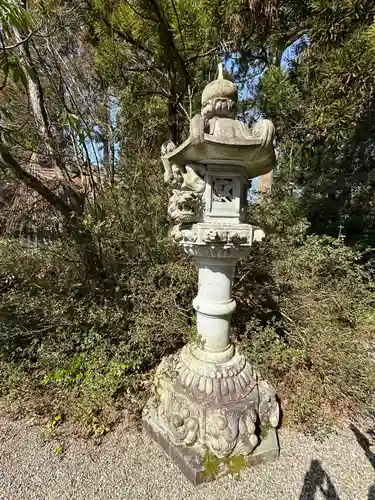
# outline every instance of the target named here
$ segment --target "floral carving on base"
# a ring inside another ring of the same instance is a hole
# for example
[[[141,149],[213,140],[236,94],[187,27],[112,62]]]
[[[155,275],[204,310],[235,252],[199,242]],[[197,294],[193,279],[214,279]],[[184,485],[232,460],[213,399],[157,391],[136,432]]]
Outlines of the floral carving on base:
[[[186,373],[182,360],[188,361],[182,349],[182,353],[164,358],[157,371],[155,385],[157,396],[150,405],[156,408],[157,414],[162,426],[170,436],[171,442],[178,446],[198,446],[203,450],[207,447],[211,453],[220,458],[235,455],[249,456],[259,444],[259,425],[266,423],[275,428],[278,424],[278,405],[272,388],[267,382],[258,380],[258,375],[238,353],[234,354],[237,362],[210,374],[206,378],[204,369],[199,373],[191,371],[186,384],[182,382],[181,372]],[[231,387],[230,391],[223,396],[223,381],[225,386]],[[238,383],[241,377],[242,386]],[[212,391],[208,396],[212,386]]]
[[[182,349],[178,366],[178,380],[181,386],[183,387],[198,400],[204,400],[208,402],[223,403],[244,399],[256,386],[256,375],[250,364],[246,362],[245,357],[236,351],[234,355],[228,362],[219,364],[203,362],[196,358],[192,352],[189,344]]]

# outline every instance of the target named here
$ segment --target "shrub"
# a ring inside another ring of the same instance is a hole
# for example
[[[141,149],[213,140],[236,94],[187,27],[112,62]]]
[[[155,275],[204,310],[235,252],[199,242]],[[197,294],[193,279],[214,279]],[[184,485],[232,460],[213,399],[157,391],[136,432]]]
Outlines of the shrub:
[[[121,185],[102,194],[98,202],[100,217],[93,210],[88,213],[85,226],[94,235],[105,271],[101,278],[93,280],[81,263],[80,250],[67,238],[33,252],[23,248],[16,242],[4,241],[0,242],[0,371],[0,400],[3,406],[18,412],[32,412],[51,417],[73,419],[94,435],[104,434],[125,410],[138,413],[147,398],[154,368],[164,355],[178,350],[185,341],[194,337],[195,323],[191,301],[196,293],[197,279],[194,261],[183,257],[169,242],[166,214],[166,196],[154,164],[149,163],[142,168],[123,173]],[[254,246],[248,258],[238,263],[233,293],[239,305],[233,319],[233,338],[257,368],[276,385],[282,402],[286,420],[312,430],[333,423],[355,412],[365,414],[375,390],[375,371],[368,347],[374,344],[374,296],[370,273],[361,263],[359,253],[345,245],[343,240],[308,234],[307,224],[298,218],[293,208],[292,224],[288,224],[289,210],[267,202],[258,207],[251,217],[269,220],[268,236],[264,242]]]
[[[67,238],[35,251],[22,248],[17,242],[5,241],[0,242],[0,368],[2,372],[0,395],[7,406],[18,412],[33,411],[39,413],[73,418],[84,425],[91,432],[111,424],[125,407],[135,412],[142,406],[148,386],[145,376],[160,360],[162,356],[179,348],[189,335],[192,312],[191,300],[196,284],[195,272],[191,262],[185,261],[180,253],[172,247],[167,237],[168,223],[166,218],[165,195],[155,164],[150,163],[137,171],[137,176],[124,172],[120,186],[103,193],[96,206],[88,212],[85,224],[96,240],[105,272],[101,279],[93,280],[81,263],[80,250]],[[100,207],[100,220],[94,213]]]
[[[371,273],[360,264],[360,253],[345,245],[342,237],[337,239],[308,234],[306,224],[301,221],[295,225],[272,234],[254,249],[249,258],[238,266],[235,293],[239,304],[235,321],[237,339],[248,357],[277,387],[283,405],[286,420],[310,429],[332,424],[354,413],[363,415],[371,409],[375,387],[375,367],[370,347],[375,342],[374,309],[374,291],[371,281]]]

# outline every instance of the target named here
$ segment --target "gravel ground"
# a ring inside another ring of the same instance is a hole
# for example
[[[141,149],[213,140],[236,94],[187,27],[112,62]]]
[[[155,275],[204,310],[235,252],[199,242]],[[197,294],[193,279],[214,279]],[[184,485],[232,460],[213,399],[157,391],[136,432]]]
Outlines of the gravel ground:
[[[255,467],[241,473],[240,479],[226,477],[212,483],[195,487],[190,484],[158,447],[144,433],[128,430],[124,424],[118,426],[100,446],[80,439],[65,439],[66,451],[60,456],[55,456],[56,441],[42,442],[41,428],[24,421],[10,421],[0,417],[0,500],[61,500],[65,499],[76,500],[158,499],[169,500],[230,500],[318,500],[322,499],[345,500],[375,500],[375,449],[373,436],[348,428],[321,443],[285,427],[280,431],[281,455],[279,462]]]

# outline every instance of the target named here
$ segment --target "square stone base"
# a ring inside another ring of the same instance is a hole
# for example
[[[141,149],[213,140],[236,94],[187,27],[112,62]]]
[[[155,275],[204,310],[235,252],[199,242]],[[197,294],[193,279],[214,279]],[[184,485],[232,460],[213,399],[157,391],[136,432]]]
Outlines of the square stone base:
[[[224,466],[219,468],[217,474],[211,475],[207,475],[204,465],[204,452],[202,448],[198,446],[186,447],[188,446],[176,446],[171,442],[167,431],[164,429],[156,415],[149,414],[143,418],[143,425],[148,435],[161,446],[165,452],[178,466],[187,478],[195,485],[218,478],[228,473],[228,468]],[[263,463],[276,460],[279,456],[279,447],[277,435],[277,431],[270,427],[265,437],[261,438],[260,444],[256,448],[250,455],[244,458],[244,463],[245,467],[252,466]]]

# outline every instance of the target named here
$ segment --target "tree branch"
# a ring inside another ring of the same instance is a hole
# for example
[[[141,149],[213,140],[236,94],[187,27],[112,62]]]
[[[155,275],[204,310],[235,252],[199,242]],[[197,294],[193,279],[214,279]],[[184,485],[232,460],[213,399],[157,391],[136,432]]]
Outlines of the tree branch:
[[[138,11],[136,10],[134,6],[131,5],[130,1],[126,0],[125,0],[126,4],[130,7],[133,12],[141,18],[143,19],[154,23],[158,21],[154,18],[151,18],[142,14]]]
[[[15,174],[17,178],[23,182],[27,186],[39,194],[49,203],[53,206],[67,219],[72,219],[75,215],[72,209],[64,201],[33,175],[26,171],[12,155],[4,147],[0,152],[2,167],[10,167]]]
[[[171,0],[172,5],[177,19],[177,22],[179,30],[181,41],[183,48],[184,51],[186,51],[186,49],[183,37],[182,32],[181,26],[178,13],[174,0]]]
[[[4,51],[8,51],[16,48],[25,43],[30,39],[33,34],[33,32],[30,32],[24,39],[20,40],[16,43],[12,45],[7,46],[3,46],[2,49]]]
[[[119,36],[133,46],[134,46],[148,54],[152,55],[152,52],[146,47],[138,41],[133,38],[129,33],[125,33],[115,28],[111,22],[106,18],[106,17],[102,16],[100,18],[104,24]]]

